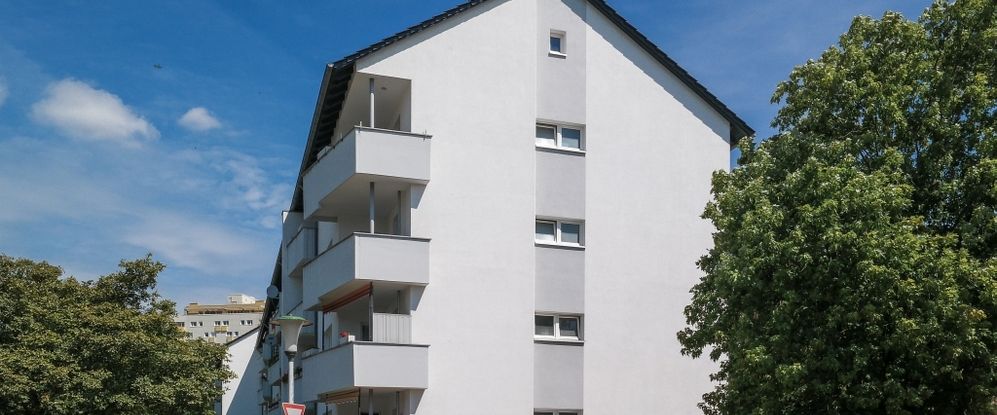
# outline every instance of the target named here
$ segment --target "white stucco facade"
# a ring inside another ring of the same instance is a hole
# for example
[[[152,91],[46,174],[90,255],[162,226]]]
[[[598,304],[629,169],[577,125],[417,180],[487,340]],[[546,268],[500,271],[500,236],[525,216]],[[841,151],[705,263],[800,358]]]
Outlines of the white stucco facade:
[[[225,392],[221,398],[216,404],[216,414],[223,415],[257,414],[261,412],[258,402],[259,375],[263,367],[263,363],[255,351],[255,347],[259,333],[259,329],[253,329],[226,344],[229,359],[227,366],[236,376],[224,384]]]
[[[490,0],[474,6],[350,61],[347,82],[327,74],[313,131],[323,131],[323,114],[331,112],[335,122],[313,160],[306,149],[300,198],[285,215],[281,292],[275,313],[300,315],[315,323],[299,345],[296,399],[321,414],[419,414],[521,414],[558,412],[566,414],[693,414],[702,394],[710,390],[711,362],[681,356],[675,334],[685,325],[682,311],[700,274],[694,262],[710,248],[711,226],[699,217],[708,199],[712,172],[729,168],[732,117],[697,91],[589,0]],[[260,390],[275,402],[286,395],[286,358],[274,354]],[[552,147],[540,138],[547,125],[557,137]],[[560,53],[552,53],[551,34],[560,38]],[[260,353],[273,353],[265,341]],[[546,240],[547,225],[557,230]]]

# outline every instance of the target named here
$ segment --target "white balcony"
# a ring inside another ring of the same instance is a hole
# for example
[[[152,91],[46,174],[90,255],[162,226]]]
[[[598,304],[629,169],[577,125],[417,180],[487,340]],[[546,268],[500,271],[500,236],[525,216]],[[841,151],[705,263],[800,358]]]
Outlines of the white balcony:
[[[305,219],[313,219],[317,216],[336,216],[356,211],[365,212],[368,201],[369,184],[376,181],[380,187],[377,197],[386,199],[382,203],[391,203],[395,192],[413,184],[425,185],[430,179],[430,136],[400,131],[365,127],[355,127],[328,148],[319,153],[318,160],[305,171],[303,181],[303,214]]]
[[[271,385],[275,384],[279,384],[284,372],[283,368],[286,367],[287,363],[282,361],[282,359],[279,359],[267,368],[267,374],[266,383]]]
[[[284,275],[296,275],[300,270],[304,263],[314,258],[316,251],[316,230],[311,228],[301,228],[293,238],[288,242],[282,259],[282,263]]]
[[[299,385],[300,401],[305,402],[319,399],[319,395],[356,388],[369,389],[418,390],[428,388],[428,346],[374,343],[364,342],[354,342],[341,345],[304,358],[301,360],[302,376]]]
[[[317,310],[325,302],[371,282],[424,286],[429,283],[429,239],[403,236],[361,233],[355,233],[336,244],[305,265],[303,272],[303,308],[309,310]]]

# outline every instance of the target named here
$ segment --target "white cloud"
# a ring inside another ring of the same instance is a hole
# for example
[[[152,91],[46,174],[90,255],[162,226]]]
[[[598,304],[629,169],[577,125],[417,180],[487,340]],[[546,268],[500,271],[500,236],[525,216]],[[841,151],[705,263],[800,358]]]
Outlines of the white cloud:
[[[260,243],[254,235],[212,222],[199,220],[188,215],[164,212],[146,214],[144,220],[131,227],[124,235],[124,242],[150,251],[156,256],[164,258],[168,264],[197,270],[211,274],[238,275],[250,272],[254,269],[265,268],[269,256],[259,254],[266,251],[267,246]]]
[[[72,79],[63,79],[49,85],[42,100],[34,104],[31,114],[37,122],[54,126],[65,135],[75,138],[87,140],[112,142],[127,147],[140,147],[143,140],[151,140],[159,137],[159,133],[153,125],[133,112],[119,97],[107,91],[94,88],[82,82]]]
[[[0,77],[0,106],[2,106],[5,102],[9,92],[8,89],[7,85],[4,78]]]
[[[265,172],[260,168],[256,159],[244,155],[240,155],[223,162],[222,169],[231,175],[231,182],[238,191],[238,203],[242,203],[254,210],[273,212],[282,208],[290,194],[290,186],[285,184],[274,185],[269,180]]]
[[[290,187],[268,174],[263,161],[233,150],[221,148],[172,152],[159,145],[135,150],[114,149],[95,151],[84,142],[65,142],[59,139],[18,137],[1,141],[0,164],[0,194],[11,196],[0,207],[0,246],[33,245],[27,241],[50,239],[53,247],[62,244],[72,248],[73,253],[61,252],[64,257],[50,259],[91,269],[103,269],[87,260],[83,247],[107,252],[110,258],[133,257],[149,250],[179,272],[197,272],[203,275],[247,276],[268,275],[272,265],[274,244],[279,235],[270,230],[279,227],[280,209],[290,195]]]
[[[201,132],[221,127],[220,121],[213,116],[205,107],[194,107],[187,111],[177,122],[182,126],[190,130]]]

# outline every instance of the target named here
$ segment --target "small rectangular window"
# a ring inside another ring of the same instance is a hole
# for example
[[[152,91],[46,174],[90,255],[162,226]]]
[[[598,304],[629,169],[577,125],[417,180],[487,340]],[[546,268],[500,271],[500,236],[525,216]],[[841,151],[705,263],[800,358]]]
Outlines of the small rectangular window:
[[[556,222],[552,221],[545,221],[537,220],[535,227],[536,241],[555,243],[556,241]]]
[[[569,244],[573,244],[577,245],[581,243],[580,230],[580,225],[576,223],[560,223],[561,237],[560,242]]]
[[[550,220],[543,220],[537,219],[535,227],[535,241],[540,243],[549,244],[559,244],[577,246],[583,246],[582,229],[582,224],[575,222],[569,222]]]
[[[535,335],[545,337],[555,337],[555,320],[554,316],[544,315],[535,315]]]
[[[559,323],[558,321],[559,331],[558,336],[562,338],[572,338],[576,339],[579,337],[578,332],[578,317],[559,317]]]
[[[581,130],[573,128],[565,128],[567,127],[561,129],[561,146],[566,148],[579,149],[581,148]]]
[[[549,40],[549,53],[556,56],[564,56],[566,53],[566,37],[564,32],[551,30]]]
[[[536,127],[536,144],[538,145],[554,147],[557,145],[556,140],[556,126],[542,125],[538,124]]]
[[[535,337],[542,340],[550,340],[577,341],[581,340],[581,317],[577,315],[535,314]]]
[[[584,146],[584,133],[582,129],[578,127],[572,127],[550,124],[540,124],[539,122],[536,126],[536,145],[541,147],[560,148],[574,150],[582,150]]]

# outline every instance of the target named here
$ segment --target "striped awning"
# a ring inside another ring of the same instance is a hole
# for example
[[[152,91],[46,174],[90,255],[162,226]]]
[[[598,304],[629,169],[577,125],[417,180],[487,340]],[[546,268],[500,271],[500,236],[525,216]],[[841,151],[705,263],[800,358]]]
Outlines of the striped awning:
[[[319,395],[319,400],[325,404],[338,405],[351,403],[359,401],[360,389],[353,389],[349,390],[336,392],[328,392]]]
[[[370,283],[356,290],[338,298],[323,307],[323,312],[330,312],[335,311],[347,305],[352,302],[371,294],[373,289],[373,283]]]

